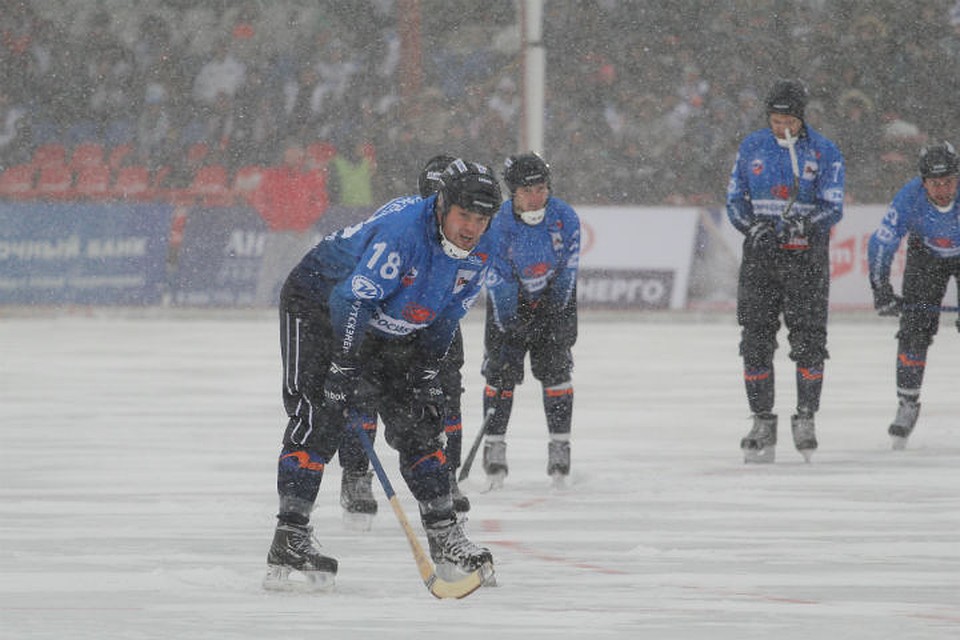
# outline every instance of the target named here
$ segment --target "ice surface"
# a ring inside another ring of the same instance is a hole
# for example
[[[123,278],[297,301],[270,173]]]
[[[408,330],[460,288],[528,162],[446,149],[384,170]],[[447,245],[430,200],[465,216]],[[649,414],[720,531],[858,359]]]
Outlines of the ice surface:
[[[682,317],[584,315],[576,352],[576,398],[571,485],[564,491],[551,489],[545,471],[547,442],[538,386],[530,379],[520,388],[508,438],[509,475],[502,491],[483,494],[479,464],[463,486],[473,504],[467,531],[495,554],[499,584],[461,601],[435,601],[421,583],[406,542],[378,486],[381,510],[370,533],[346,532],[340,519],[338,470],[327,473],[314,516],[317,536],[342,567],[334,594],[269,594],[259,587],[274,526],[276,456],[283,427],[277,330],[273,314],[190,313],[0,318],[0,637],[9,638],[452,638],[553,640],[569,637],[686,639],[960,638],[960,338],[947,318],[930,353],[920,421],[906,451],[892,452],[885,429],[894,415],[894,321],[860,317],[833,318],[822,411],[817,415],[820,449],[808,465],[792,447],[787,429],[774,466],[744,466],[737,444],[749,426],[737,352],[738,332],[728,311],[711,321]],[[480,322],[473,313],[466,323],[465,450],[480,421]],[[787,426],[794,399],[793,371],[778,351],[778,412]],[[397,472],[394,453],[380,440],[376,445],[411,519],[417,510]]]

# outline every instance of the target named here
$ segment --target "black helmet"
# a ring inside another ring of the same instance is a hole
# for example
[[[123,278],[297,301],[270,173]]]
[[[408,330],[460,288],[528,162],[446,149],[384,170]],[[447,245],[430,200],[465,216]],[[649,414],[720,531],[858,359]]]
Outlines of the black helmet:
[[[452,156],[444,154],[439,154],[429,159],[422,169],[418,179],[418,187],[421,197],[426,198],[439,191],[442,185],[441,173],[456,159]]]
[[[803,120],[808,97],[807,91],[803,84],[795,80],[777,80],[772,87],[765,100],[766,112],[768,116],[773,113],[788,115]]]
[[[947,140],[939,143],[924,147],[921,151],[919,161],[919,172],[923,179],[940,177],[958,174],[960,170],[960,160],[953,146]]]
[[[454,159],[441,174],[440,197],[442,201],[442,213],[446,214],[450,206],[457,205],[467,210],[492,217],[498,210],[502,201],[501,192],[496,177],[488,167],[480,164],[459,159]]]
[[[538,153],[529,153],[511,156],[506,159],[504,165],[504,180],[512,195],[520,186],[528,186],[545,182],[550,188],[550,167]]]

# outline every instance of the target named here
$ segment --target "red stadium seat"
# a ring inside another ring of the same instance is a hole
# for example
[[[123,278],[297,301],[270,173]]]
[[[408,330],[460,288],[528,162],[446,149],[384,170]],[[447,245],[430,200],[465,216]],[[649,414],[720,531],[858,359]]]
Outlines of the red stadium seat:
[[[0,198],[19,199],[28,199],[34,197],[35,193],[35,186],[34,184],[36,169],[33,163],[13,166],[8,168],[0,174]]]
[[[78,171],[74,188],[75,193],[80,197],[88,199],[98,200],[107,198],[111,195],[110,190],[111,172],[109,167],[103,164],[84,167]]]
[[[74,149],[70,159],[70,166],[76,173],[89,166],[104,165],[105,159],[105,152],[102,144],[92,142],[78,144]]]
[[[228,173],[224,165],[210,164],[199,168],[186,192],[195,197],[200,205],[210,207],[222,207],[231,206],[234,202],[234,195],[229,185]]]
[[[141,201],[150,199],[153,195],[150,179],[150,173],[146,166],[132,165],[119,168],[112,190],[113,196],[123,200]]]
[[[256,165],[252,165],[242,167],[238,170],[234,178],[233,185],[233,191],[237,196],[248,200],[253,192],[257,189],[263,176],[264,167]]]
[[[37,147],[34,151],[32,160],[34,165],[39,168],[52,164],[57,164],[62,165],[66,163],[66,149],[64,145],[57,143],[48,143]]]
[[[110,151],[108,158],[108,163],[113,171],[117,171],[122,165],[124,160],[134,149],[133,144],[129,143],[115,146]]]
[[[75,197],[73,190],[73,173],[68,166],[57,164],[51,164],[40,167],[36,184],[36,196],[42,199],[63,200]]]

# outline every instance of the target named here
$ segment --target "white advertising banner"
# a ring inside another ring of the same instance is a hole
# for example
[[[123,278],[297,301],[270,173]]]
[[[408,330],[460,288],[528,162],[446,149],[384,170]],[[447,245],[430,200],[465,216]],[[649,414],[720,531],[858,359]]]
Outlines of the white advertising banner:
[[[831,240],[831,286],[830,301],[832,310],[872,309],[873,301],[871,288],[869,283],[868,250],[869,239],[878,226],[887,209],[887,205],[848,205],[844,206],[844,217],[834,228]],[[891,281],[896,292],[900,293],[906,253],[904,240],[891,267]],[[723,234],[729,249],[739,256],[741,251],[742,235],[725,220],[723,226]],[[956,306],[957,296],[955,283],[951,282],[943,304],[949,306]]]
[[[583,306],[634,309],[681,309],[685,307],[700,210],[693,207],[629,207],[574,206],[581,220],[582,238],[578,300]]]

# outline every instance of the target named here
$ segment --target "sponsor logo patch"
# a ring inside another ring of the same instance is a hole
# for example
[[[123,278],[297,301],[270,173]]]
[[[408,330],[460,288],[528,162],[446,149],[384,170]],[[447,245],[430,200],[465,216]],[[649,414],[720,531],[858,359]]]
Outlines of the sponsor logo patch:
[[[355,275],[351,281],[351,290],[354,296],[359,299],[364,299],[368,300],[381,298],[383,294],[382,288],[374,282],[365,276],[361,275]]]

